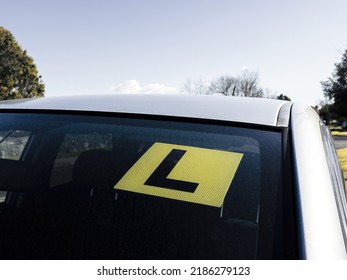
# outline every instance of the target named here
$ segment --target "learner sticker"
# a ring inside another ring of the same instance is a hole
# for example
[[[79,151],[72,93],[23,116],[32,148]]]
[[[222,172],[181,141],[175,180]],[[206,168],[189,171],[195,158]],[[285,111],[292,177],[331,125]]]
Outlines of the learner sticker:
[[[161,197],[217,207],[221,207],[224,199],[244,154],[239,153],[209,149],[188,146],[160,143],[156,142],[146,152],[128,171],[116,185],[115,189]]]

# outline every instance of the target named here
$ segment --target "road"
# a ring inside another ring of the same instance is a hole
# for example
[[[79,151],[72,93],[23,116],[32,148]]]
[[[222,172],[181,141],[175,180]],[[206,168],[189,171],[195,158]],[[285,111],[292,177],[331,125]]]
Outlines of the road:
[[[334,139],[336,149],[338,149],[347,148],[347,137],[337,136],[333,137]]]

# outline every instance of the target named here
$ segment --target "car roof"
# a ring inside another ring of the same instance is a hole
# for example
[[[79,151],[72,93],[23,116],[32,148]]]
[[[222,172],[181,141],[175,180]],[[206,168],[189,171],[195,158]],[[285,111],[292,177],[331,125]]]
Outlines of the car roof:
[[[289,110],[291,102],[279,100],[258,98],[233,97],[217,96],[202,96],[179,94],[175,95],[167,94],[116,94],[112,95],[97,95],[49,97],[0,101],[0,110],[43,110],[66,111],[101,112],[126,113],[152,115],[173,116],[214,120],[219,120],[273,126],[288,126]]]

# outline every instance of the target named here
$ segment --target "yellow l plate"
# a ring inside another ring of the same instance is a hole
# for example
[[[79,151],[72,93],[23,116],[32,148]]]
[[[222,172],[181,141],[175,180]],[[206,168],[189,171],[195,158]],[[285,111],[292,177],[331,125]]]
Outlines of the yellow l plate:
[[[162,143],[157,142],[152,145],[138,161],[134,164],[114,187],[116,189],[160,197],[207,205],[217,207],[221,207],[228,190],[243,156],[243,154],[239,153],[187,146]]]

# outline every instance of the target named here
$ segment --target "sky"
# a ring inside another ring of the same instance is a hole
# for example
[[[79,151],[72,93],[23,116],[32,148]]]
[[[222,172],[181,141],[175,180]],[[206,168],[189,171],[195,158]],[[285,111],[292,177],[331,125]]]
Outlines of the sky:
[[[330,77],[334,69],[334,63],[339,62],[347,45],[347,0],[318,1],[314,0],[262,0],[112,0],[61,0],[57,1],[41,0],[0,0],[0,26],[10,30],[18,42],[33,59],[46,86],[46,96],[87,94],[148,93],[180,93],[186,80],[201,80],[207,82],[224,75],[238,76],[245,69],[258,73],[261,86],[286,95],[294,101],[315,105],[324,98],[320,82]]]

